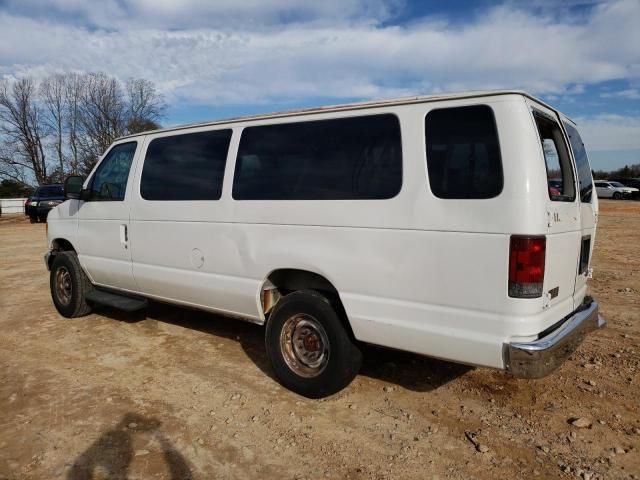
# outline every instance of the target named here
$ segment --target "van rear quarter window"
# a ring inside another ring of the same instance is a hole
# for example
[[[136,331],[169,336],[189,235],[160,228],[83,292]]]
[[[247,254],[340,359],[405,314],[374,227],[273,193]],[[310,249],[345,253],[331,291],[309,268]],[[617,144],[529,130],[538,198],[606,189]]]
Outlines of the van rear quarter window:
[[[499,195],[503,187],[503,171],[497,129],[492,109],[486,105],[448,108],[432,110],[426,115],[425,127],[426,152],[429,183],[434,196],[445,199],[487,199]]]
[[[236,164],[232,195],[235,200],[319,200],[386,199],[394,197],[400,191],[402,183],[402,155],[400,126],[398,118],[390,113],[365,116],[248,127],[242,132]]]
[[[141,178],[140,192],[143,198],[147,200],[218,200],[221,196],[225,165],[232,132],[230,129],[167,136],[153,139],[148,146]]]

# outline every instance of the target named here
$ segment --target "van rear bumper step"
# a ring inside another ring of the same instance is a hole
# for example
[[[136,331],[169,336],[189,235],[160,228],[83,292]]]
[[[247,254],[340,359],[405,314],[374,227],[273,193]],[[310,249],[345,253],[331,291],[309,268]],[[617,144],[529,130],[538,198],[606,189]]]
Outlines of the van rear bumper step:
[[[88,301],[103,305],[112,307],[127,312],[134,312],[145,308],[149,305],[147,299],[140,297],[134,297],[99,289],[96,289],[86,294],[86,298]]]
[[[540,339],[530,342],[518,342],[505,344],[503,349],[506,368],[515,378],[541,378],[549,374],[561,365],[579,345],[587,334],[595,330],[604,328],[606,322],[603,317],[599,315],[599,304],[588,297],[583,305],[571,315],[557,328]]]

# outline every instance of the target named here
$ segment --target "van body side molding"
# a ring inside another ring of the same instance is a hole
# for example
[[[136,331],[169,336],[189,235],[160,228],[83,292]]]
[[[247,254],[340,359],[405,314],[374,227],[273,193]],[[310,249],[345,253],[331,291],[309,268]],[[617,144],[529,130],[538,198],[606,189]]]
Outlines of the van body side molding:
[[[571,315],[557,328],[543,337],[532,342],[520,342],[508,343],[504,345],[504,359],[506,368],[515,378],[541,378],[551,373],[563,363],[576,349],[589,332],[606,327],[606,322],[599,312],[599,304],[587,296],[585,303]]]

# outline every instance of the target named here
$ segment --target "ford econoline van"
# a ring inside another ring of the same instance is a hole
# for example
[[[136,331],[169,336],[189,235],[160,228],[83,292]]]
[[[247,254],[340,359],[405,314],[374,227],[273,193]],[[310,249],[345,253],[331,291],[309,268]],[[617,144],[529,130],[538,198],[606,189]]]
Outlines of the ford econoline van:
[[[67,200],[48,215],[48,252],[45,257],[54,305],[65,318],[87,315],[95,303],[130,310],[142,308],[151,300],[201,309],[265,325],[266,353],[281,384],[307,397],[327,396],[347,386],[357,373],[362,359],[360,345],[368,343],[468,364],[506,370],[516,377],[540,378],[560,366],[588,332],[604,326],[597,303],[586,294],[598,212],[589,162],[575,123],[558,111],[524,92],[503,91],[432,96],[344,105],[241,118],[147,132],[118,139],[109,148],[86,180],[70,176],[65,183]]]

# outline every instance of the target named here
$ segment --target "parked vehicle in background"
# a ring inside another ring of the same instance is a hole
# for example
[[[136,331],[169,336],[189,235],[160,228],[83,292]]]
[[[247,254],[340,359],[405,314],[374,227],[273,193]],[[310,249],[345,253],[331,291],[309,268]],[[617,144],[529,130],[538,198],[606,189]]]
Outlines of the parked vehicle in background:
[[[31,208],[30,206],[31,200],[33,196],[29,196],[26,200],[24,206],[24,212],[25,216],[30,216]]]
[[[634,194],[637,194],[638,188],[628,187],[616,181],[603,181],[599,180],[594,182],[598,198],[607,198],[620,199],[627,198]]]
[[[562,180],[560,179],[552,179],[548,180],[549,192],[552,197],[561,195],[562,189]]]
[[[630,194],[629,198],[636,199],[640,199],[640,178],[610,178],[609,181],[614,181],[618,182],[622,184],[626,187],[635,188],[639,190]]]
[[[45,222],[49,211],[61,203],[65,200],[64,191],[64,186],[61,184],[49,184],[39,186],[33,195],[27,200],[28,204],[25,204],[25,213],[29,216],[32,223]]]
[[[61,316],[76,317],[88,314],[96,302],[128,310],[143,308],[150,299],[226,314],[265,326],[265,347],[274,372],[283,385],[307,397],[323,397],[344,388],[357,375],[362,359],[360,344],[364,342],[459,362],[507,370],[516,377],[537,378],[547,375],[567,359],[587,333],[603,326],[596,301],[587,295],[598,208],[587,155],[575,124],[556,110],[526,93],[505,91],[443,95],[362,103],[265,115],[148,132],[119,139],[108,149],[86,181],[74,175],[64,185],[69,199],[49,213],[47,264],[52,300]],[[558,176],[562,180],[551,193],[548,181]]]

